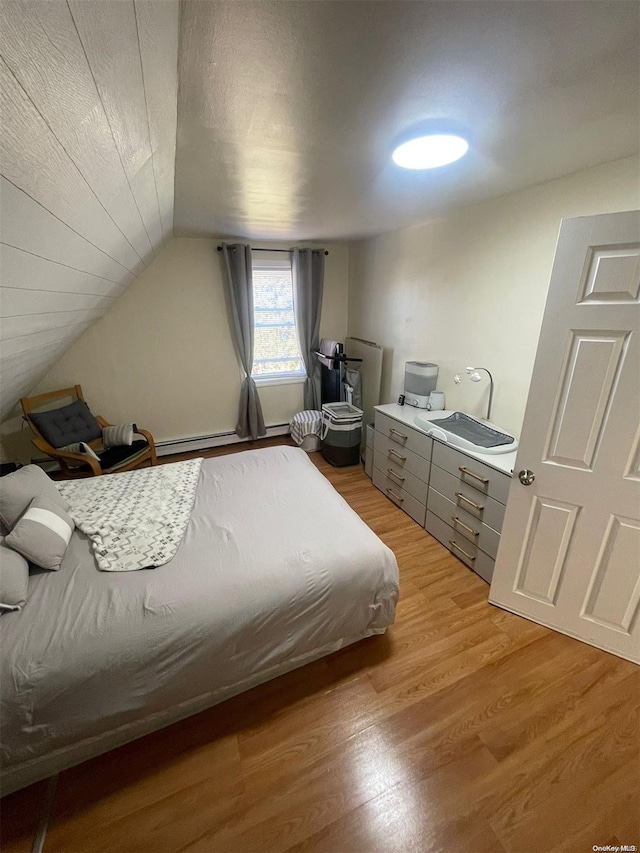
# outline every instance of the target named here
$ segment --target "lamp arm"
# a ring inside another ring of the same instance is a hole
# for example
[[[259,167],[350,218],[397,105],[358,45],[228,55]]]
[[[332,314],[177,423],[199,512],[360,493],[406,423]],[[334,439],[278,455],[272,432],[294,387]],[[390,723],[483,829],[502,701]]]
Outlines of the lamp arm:
[[[482,370],[488,374],[490,381],[490,385],[488,405],[486,420],[490,421],[491,417],[492,399],[493,401],[494,383],[493,378],[491,373],[488,369],[484,368],[475,368],[478,370]]]
[[[472,381],[480,381],[480,377],[477,373],[477,371],[485,371],[489,377],[490,383],[488,406],[486,420],[490,422],[494,388],[494,382],[492,374],[487,368],[481,367],[467,367],[466,371],[469,375]],[[459,384],[460,380],[459,374],[454,377],[454,383]],[[473,375],[474,371],[476,374],[475,378]]]

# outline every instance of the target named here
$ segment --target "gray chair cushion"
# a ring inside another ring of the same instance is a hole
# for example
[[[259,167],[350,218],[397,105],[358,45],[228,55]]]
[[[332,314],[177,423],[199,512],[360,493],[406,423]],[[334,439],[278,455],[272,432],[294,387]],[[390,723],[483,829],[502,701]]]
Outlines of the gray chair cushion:
[[[102,469],[107,470],[122,464],[147,450],[149,446],[146,440],[137,440],[132,442],[131,446],[120,446],[108,448],[99,454]]]
[[[90,442],[101,437],[102,429],[85,402],[77,400],[67,406],[44,412],[30,413],[29,417],[42,435],[54,448],[61,448],[79,442]]]
[[[98,456],[102,471],[110,471],[142,455],[149,450],[149,446],[146,440],[134,440],[131,446],[126,445],[122,446],[112,447],[98,452]],[[83,463],[79,463],[79,470],[89,471],[89,467]]]

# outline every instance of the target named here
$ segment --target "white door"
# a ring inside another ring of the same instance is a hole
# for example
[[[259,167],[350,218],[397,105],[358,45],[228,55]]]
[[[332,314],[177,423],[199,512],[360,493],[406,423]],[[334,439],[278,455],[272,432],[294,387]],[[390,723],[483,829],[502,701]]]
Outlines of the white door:
[[[514,473],[490,594],[490,602],[633,661],[640,661],[640,345],[640,211],[566,220],[562,223]],[[526,468],[536,477],[533,481],[523,472]]]

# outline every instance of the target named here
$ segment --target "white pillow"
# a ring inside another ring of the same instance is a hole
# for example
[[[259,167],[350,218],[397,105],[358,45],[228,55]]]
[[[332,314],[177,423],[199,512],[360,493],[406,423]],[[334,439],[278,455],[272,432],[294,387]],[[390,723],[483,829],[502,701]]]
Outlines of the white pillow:
[[[84,442],[78,442],[59,448],[59,449],[64,451],[86,455],[98,461],[100,461],[98,454],[90,447],[90,445]],[[76,462],[78,460],[67,460],[68,463]]]
[[[127,424],[123,425],[114,425],[102,428],[102,438],[105,449],[116,446],[131,446],[133,442],[133,436],[137,429],[136,424]]]

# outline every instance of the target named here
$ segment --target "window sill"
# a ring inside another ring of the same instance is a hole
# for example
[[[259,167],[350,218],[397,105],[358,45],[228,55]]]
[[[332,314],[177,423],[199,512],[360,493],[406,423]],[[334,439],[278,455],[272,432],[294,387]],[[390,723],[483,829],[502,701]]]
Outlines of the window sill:
[[[290,374],[282,376],[271,375],[267,376],[252,376],[257,386],[285,385],[292,384],[303,384],[307,378],[305,374]]]

